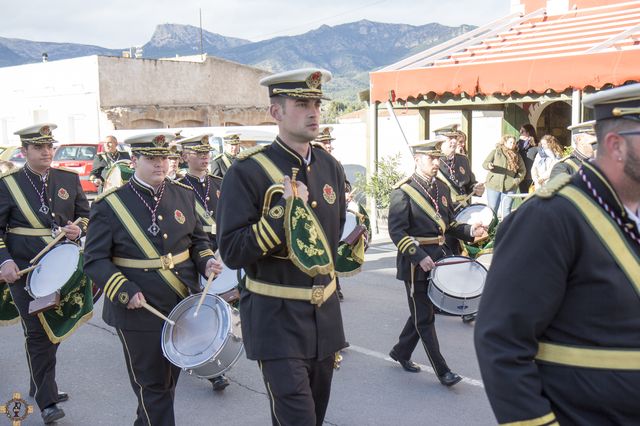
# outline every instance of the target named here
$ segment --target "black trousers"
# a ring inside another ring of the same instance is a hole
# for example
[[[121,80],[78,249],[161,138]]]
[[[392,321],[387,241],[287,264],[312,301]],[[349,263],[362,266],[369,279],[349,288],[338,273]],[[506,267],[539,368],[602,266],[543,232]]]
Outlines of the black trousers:
[[[161,330],[155,331],[134,331],[117,329],[117,333],[123,346],[126,365],[133,390],[138,400],[137,417],[133,425],[159,426],[163,425],[170,426],[175,425],[174,410],[174,404],[175,390],[180,372],[180,368],[173,365],[164,357],[161,347]]]
[[[29,304],[33,299],[25,289],[26,277],[24,277],[9,286],[11,295],[20,315],[25,337],[25,346],[27,361],[30,373],[30,394],[34,395],[38,407],[42,410],[57,402],[58,396],[58,390],[55,378],[56,356],[58,345],[51,342],[46,333],[37,315],[29,315],[28,310]]]
[[[407,293],[410,315],[399,337],[398,343],[394,346],[393,350],[400,359],[407,360],[411,359],[412,354],[416,347],[419,340],[421,340],[429,360],[437,375],[442,375],[450,371],[440,351],[439,345],[435,328],[435,317],[433,305],[427,294],[427,289],[428,283],[425,281],[416,281],[414,284],[414,292],[412,296],[411,291],[411,283],[405,281],[405,288]]]
[[[272,421],[273,426],[322,426],[329,401],[333,373],[334,357],[329,357],[323,360],[309,359],[285,359],[258,361],[265,383],[270,402]]]

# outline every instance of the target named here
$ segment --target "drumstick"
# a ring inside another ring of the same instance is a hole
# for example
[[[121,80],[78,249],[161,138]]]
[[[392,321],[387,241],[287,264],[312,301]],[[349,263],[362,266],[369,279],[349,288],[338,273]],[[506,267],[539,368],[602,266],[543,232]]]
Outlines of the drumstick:
[[[441,266],[445,266],[459,264],[476,262],[476,261],[472,259],[467,259],[469,260],[449,261],[451,262],[436,263],[436,267]]]
[[[40,265],[34,265],[32,266],[31,266],[22,270],[18,271],[17,275],[20,276],[21,276],[37,268]],[[4,280],[0,278],[0,282],[4,282]]]
[[[63,228],[60,233],[32,259],[30,261],[31,264],[34,264],[36,262],[47,252],[54,246],[63,238],[65,237],[66,233]],[[78,225],[83,218],[77,218],[73,223],[73,225]]]
[[[197,316],[200,308],[204,301],[209,289],[212,282],[216,275],[215,273],[211,273],[207,280],[207,282],[202,293],[193,315],[195,317]]]
[[[164,315],[156,309],[150,305],[145,302],[142,302],[142,307],[144,308],[153,314],[162,319],[171,325],[174,326],[176,325],[175,322]]]

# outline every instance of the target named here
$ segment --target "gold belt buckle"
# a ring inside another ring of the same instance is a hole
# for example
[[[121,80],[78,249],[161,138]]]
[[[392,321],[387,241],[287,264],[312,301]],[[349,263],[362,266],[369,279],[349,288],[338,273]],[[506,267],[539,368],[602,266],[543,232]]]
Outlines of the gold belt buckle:
[[[311,298],[310,303],[314,305],[318,305],[318,308],[324,301],[324,291],[325,287],[322,285],[313,285],[311,291]]]
[[[173,269],[175,265],[174,264],[172,258],[172,254],[170,253],[168,254],[160,257],[161,265],[163,266],[160,268],[164,270]]]

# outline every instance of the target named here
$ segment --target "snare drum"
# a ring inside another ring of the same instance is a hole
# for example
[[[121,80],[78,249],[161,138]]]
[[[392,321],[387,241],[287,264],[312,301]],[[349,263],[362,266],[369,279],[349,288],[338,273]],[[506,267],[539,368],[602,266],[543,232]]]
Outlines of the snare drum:
[[[496,214],[489,206],[479,203],[477,204],[473,204],[466,207],[461,210],[456,214],[455,219],[458,223],[462,223],[472,225],[476,223],[480,223],[486,227],[489,231],[496,226],[498,222]]]
[[[343,241],[351,234],[358,224],[357,216],[351,211],[347,211],[346,214],[343,232],[340,238],[340,241]]]
[[[47,254],[45,254],[38,263],[37,267],[28,274],[26,282],[26,291],[35,299],[48,296],[58,291],[62,297],[66,295],[76,288],[82,283],[83,273],[83,254],[80,248],[74,243],[63,243],[51,249]]]
[[[230,269],[223,264],[223,269],[220,275],[219,275],[213,280],[207,294],[218,295],[224,299],[227,303],[233,303],[239,299],[239,294],[237,287],[245,274],[244,269],[236,270]],[[204,288],[207,283],[207,278],[201,275],[200,280],[201,287]]]
[[[493,253],[491,252],[480,253],[476,258],[476,261],[480,263],[488,270],[489,270],[491,262],[492,262]]]
[[[215,295],[207,294],[197,316],[193,316],[201,295],[197,294],[189,296],[180,302],[171,312],[168,317],[176,323],[175,327],[166,322],[163,327],[161,343],[164,356],[173,364],[192,374],[202,378],[212,378],[222,375],[234,366],[239,359],[244,350],[243,346],[239,312],[233,308],[220,297]]]
[[[129,180],[134,174],[134,170],[130,166],[131,162],[128,160],[120,160],[104,171],[104,179],[103,190],[105,191],[112,188],[116,188],[121,186]]]
[[[465,256],[450,256],[439,260],[435,264],[435,268],[431,271],[429,280],[428,295],[435,306],[445,312],[455,315],[465,315],[477,313],[487,273],[487,269],[480,263]]]

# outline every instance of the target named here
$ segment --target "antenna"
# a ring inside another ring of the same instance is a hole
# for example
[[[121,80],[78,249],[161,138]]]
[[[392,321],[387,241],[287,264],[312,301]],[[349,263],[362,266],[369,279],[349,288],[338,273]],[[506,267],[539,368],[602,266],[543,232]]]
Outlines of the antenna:
[[[202,13],[201,8],[199,8],[199,12],[200,28],[200,44],[201,56],[204,57],[203,44],[203,39],[202,20]]]

